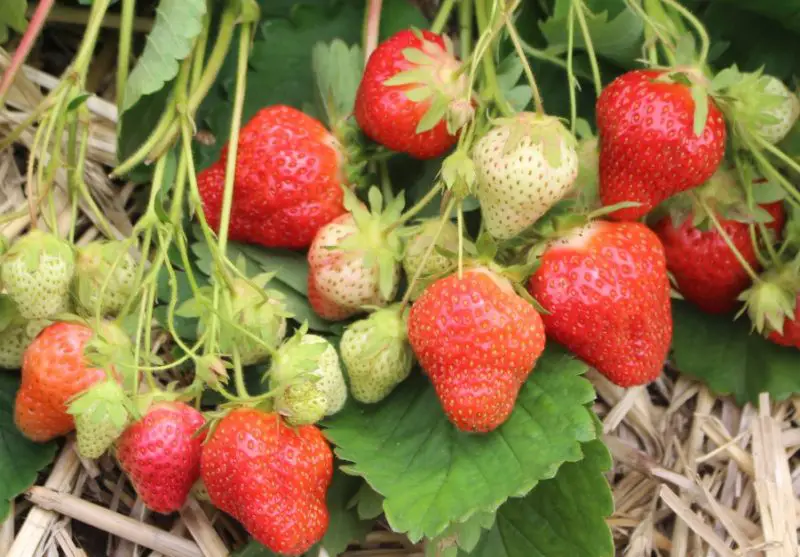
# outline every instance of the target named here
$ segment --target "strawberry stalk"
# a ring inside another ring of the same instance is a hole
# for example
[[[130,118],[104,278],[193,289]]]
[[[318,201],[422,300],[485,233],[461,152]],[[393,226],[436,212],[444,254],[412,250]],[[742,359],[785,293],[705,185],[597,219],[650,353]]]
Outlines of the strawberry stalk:
[[[448,21],[455,4],[455,0],[444,0],[440,6],[437,14],[430,28],[430,31],[437,34],[441,33]]]
[[[364,23],[363,27],[362,40],[364,51],[364,57],[365,65],[372,53],[377,47],[380,28],[380,21],[382,5],[382,0],[368,0]]]
[[[536,112],[542,116],[544,113],[543,103],[537,83],[527,58],[522,47],[520,38],[515,26],[511,19],[511,14],[514,8],[512,7],[503,12],[503,20],[512,42],[522,65],[532,91]]]
[[[133,23],[135,16],[135,0],[122,0],[121,5],[121,14],[117,63],[116,90],[116,101],[118,110],[120,114],[123,112],[123,106],[124,98],[129,72],[130,53],[133,34]]]
[[[483,89],[483,96],[494,98],[497,106],[503,115],[508,116],[513,115],[514,111],[503,94],[498,84],[496,69],[491,48],[494,37],[502,26],[497,26],[489,20],[489,8],[490,0],[476,0],[475,12],[480,34],[478,45],[484,44],[483,49],[479,48],[475,51],[483,50],[481,58],[485,81]]]
[[[710,40],[704,25],[699,20],[696,16],[678,2],[674,0],[660,0],[665,4],[669,6],[679,13],[694,29],[700,40],[700,51],[698,63],[699,67],[704,67],[707,61],[710,48]]]
[[[577,18],[581,31],[586,49],[589,59],[596,96],[599,96],[602,89],[602,83],[597,56],[593,44],[584,12],[588,9],[582,0],[573,0],[571,6],[571,10]]]
[[[574,59],[574,33],[575,11],[575,4],[571,2],[570,6],[568,22],[568,39],[567,62],[567,72],[570,106],[570,133],[574,135],[576,130],[577,120],[577,108],[576,89],[577,85],[575,76],[573,63]]]
[[[391,228],[397,228],[413,218],[422,210],[434,199],[436,195],[440,193],[443,187],[442,182],[437,182],[435,186],[428,191],[420,200],[400,217]]]
[[[467,61],[472,51],[472,37],[473,9],[474,7],[473,0],[462,0],[459,4],[459,26],[460,48],[460,57],[462,61]]]

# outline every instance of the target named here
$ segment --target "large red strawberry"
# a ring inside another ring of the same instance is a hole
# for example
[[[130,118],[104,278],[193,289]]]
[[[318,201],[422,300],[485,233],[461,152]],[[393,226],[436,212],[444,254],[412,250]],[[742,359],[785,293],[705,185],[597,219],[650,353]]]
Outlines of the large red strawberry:
[[[84,351],[94,334],[91,328],[78,323],[58,322],[45,328],[28,347],[23,355],[22,382],[16,397],[14,413],[17,427],[29,439],[39,442],[45,442],[68,433],[75,428],[74,417],[67,412],[69,399],[107,377],[102,369],[87,366]]]
[[[367,136],[388,148],[421,159],[435,158],[441,155],[455,143],[457,130],[472,116],[472,101],[466,74],[460,71],[461,65],[452,52],[452,45],[446,37],[427,31],[403,30],[381,43],[369,58],[357,94],[354,111],[357,122]]]
[[[338,141],[319,121],[291,107],[276,105],[261,110],[242,128],[239,141],[229,235],[232,240],[259,244],[269,247],[304,248],[308,246],[317,230],[343,213],[341,185],[345,182],[344,161]],[[198,185],[206,217],[213,229],[218,230],[222,207],[227,151],[223,151],[221,159],[198,175]]]
[[[202,444],[206,432],[197,433],[206,421],[201,413],[183,402],[160,402],[150,407],[144,417],[126,429],[117,443],[117,456],[121,466],[128,475],[135,489],[147,507],[157,512],[166,513],[177,511],[183,506],[190,490],[200,475],[200,461]]]
[[[540,266],[527,284],[529,291],[548,312],[542,316],[548,336],[561,343],[616,384],[624,387],[649,383],[660,374],[670,344],[672,329],[669,286],[664,251],[656,235],[642,224],[595,221],[570,231],[551,245],[542,256]]]
[[[449,420],[460,430],[471,432],[489,432],[500,426],[511,414],[520,388],[534,367],[545,346],[544,329],[541,318],[532,305],[517,294],[508,280],[485,268],[480,267],[465,270],[461,279],[456,274],[440,279],[429,286],[412,306],[408,320],[409,341],[422,367],[430,378]]]
[[[653,228],[663,244],[668,266],[683,297],[708,313],[723,313],[732,311],[738,304],[737,298],[752,282],[751,277],[731,250],[723,237],[700,207],[693,207],[688,214],[667,215],[657,221]],[[751,237],[744,201],[736,199],[732,205],[720,200],[713,208],[717,220],[733,245],[752,269],[758,272],[761,268]],[[779,238],[786,216],[781,201],[760,205],[773,219],[764,225]],[[735,188],[736,184],[725,184]]]
[[[597,102],[597,123],[600,140],[599,173],[601,201],[607,206],[627,201],[640,203],[639,206],[617,210],[609,215],[616,220],[637,220],[664,200],[680,192],[700,185],[710,178],[720,164],[725,150],[726,129],[722,114],[712,99],[708,98],[708,113],[702,133],[696,136],[693,128],[695,108],[689,86],[678,81],[668,80],[668,72],[653,70],[634,70],[626,73],[616,79],[603,90]]]
[[[333,469],[333,455],[320,430],[314,426],[288,427],[280,415],[252,409],[237,409],[222,418],[203,448],[201,463],[202,478],[213,504],[238,519],[254,538],[274,552],[291,556],[299,556],[320,540],[327,529],[329,517],[326,505],[326,493],[331,481]]]

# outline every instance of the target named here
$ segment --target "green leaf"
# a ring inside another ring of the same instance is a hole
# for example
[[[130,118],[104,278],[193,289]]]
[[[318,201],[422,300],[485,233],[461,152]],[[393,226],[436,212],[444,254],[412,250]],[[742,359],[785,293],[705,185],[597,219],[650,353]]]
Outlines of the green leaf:
[[[356,94],[363,71],[363,53],[358,45],[350,47],[341,40],[337,39],[328,44],[323,42],[315,44],[312,53],[312,63],[317,84],[318,100],[321,105],[322,112],[327,115],[327,124],[332,128],[340,126],[353,110]]]
[[[593,387],[581,376],[587,366],[557,349],[547,350],[519,394],[515,409],[506,423],[488,435],[472,435],[460,432],[448,421],[430,383],[420,374],[411,377],[395,390],[380,406],[362,406],[352,403],[327,423],[326,434],[336,446],[338,457],[352,463],[344,471],[363,476],[370,486],[385,497],[384,509],[387,519],[394,530],[408,533],[412,540],[440,535],[452,522],[465,521],[476,513],[495,511],[508,497],[524,495],[541,480],[552,477],[563,462],[580,460],[580,443],[593,439],[596,435],[591,413],[583,406],[594,399]]]
[[[9,511],[9,502],[23,492],[35,482],[38,473],[54,459],[57,444],[53,442],[43,444],[35,443],[24,437],[15,425],[13,415],[14,401],[19,385],[19,379],[11,374],[0,374],[0,471],[0,522],[5,519]]]
[[[451,524],[442,535],[426,543],[425,550],[426,557],[442,557],[457,556],[460,548],[469,555],[477,545],[485,531],[493,527],[495,520],[495,512],[482,512],[474,515],[464,522]]]
[[[138,102],[141,97],[161,90],[167,82],[175,78],[179,69],[179,64],[191,51],[194,40],[202,29],[204,16],[206,12],[206,2],[202,0],[160,0],[154,25],[148,36],[146,45],[136,65],[131,72],[125,90],[123,110],[127,110]]]
[[[19,33],[23,33],[26,29],[28,23],[26,19],[27,4],[26,0],[3,0],[0,4],[0,45],[9,40],[9,28]]]
[[[595,440],[581,446],[585,458],[577,462],[564,463],[554,478],[540,482],[532,492],[522,499],[512,499],[499,509],[494,526],[469,555],[476,557],[613,557],[614,545],[610,530],[605,520],[613,511],[613,496],[604,475],[611,467],[611,457],[606,447],[599,441]]]
[[[674,331],[673,336],[673,359],[678,370],[706,383],[716,394],[733,395],[738,403],[756,402],[760,392],[768,392],[774,400],[783,400],[792,395],[800,393],[800,351],[776,345],[757,334],[752,333],[749,321],[744,317],[735,321],[733,315],[708,315],[686,302],[674,301],[673,306]]]

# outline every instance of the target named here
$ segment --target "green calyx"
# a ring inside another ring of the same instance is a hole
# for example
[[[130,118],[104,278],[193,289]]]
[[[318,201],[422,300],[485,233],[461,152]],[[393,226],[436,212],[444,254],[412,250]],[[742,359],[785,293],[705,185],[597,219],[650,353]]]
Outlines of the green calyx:
[[[782,334],[785,319],[794,319],[797,295],[800,290],[800,276],[798,272],[798,261],[784,267],[772,269],[766,272],[747,290],[737,298],[745,304],[740,314],[746,311],[755,330],[765,335],[773,331]]]
[[[71,270],[75,266],[75,255],[71,245],[52,234],[46,233],[38,229],[34,229],[18,239],[3,256],[3,262],[16,259],[23,261],[28,272],[33,273],[39,269],[41,259],[44,255],[63,260]]]
[[[524,141],[533,144],[541,144],[543,156],[549,165],[554,168],[560,168],[563,159],[562,144],[577,147],[577,139],[569,132],[560,119],[549,115],[530,112],[521,112],[511,117],[499,118],[493,121],[495,127],[505,127],[508,131],[508,136],[504,144],[502,151],[503,156],[507,156],[518,148]]]
[[[446,121],[449,133],[454,134],[474,116],[473,97],[468,78],[461,63],[454,55],[452,41],[444,34],[445,47],[426,39],[419,34],[421,44],[419,48],[407,48],[403,50],[403,57],[414,67],[398,73],[384,82],[385,87],[403,87],[408,99],[416,103],[428,103],[429,107],[416,128],[416,133],[422,133],[431,129],[444,119]]]
[[[457,149],[443,161],[440,174],[444,184],[457,200],[463,200],[474,191],[477,176],[474,163],[467,153],[461,149]]]
[[[377,187],[372,187],[368,193],[370,208],[366,208],[351,190],[345,189],[344,206],[351,214],[357,231],[343,240],[336,246],[331,246],[331,249],[340,249],[362,258],[364,267],[377,269],[379,280],[379,292],[384,299],[390,299],[396,286],[398,265],[403,256],[403,247],[401,237],[397,229],[401,221],[404,199],[402,194],[388,202],[385,209],[381,211],[384,201],[383,196]]]

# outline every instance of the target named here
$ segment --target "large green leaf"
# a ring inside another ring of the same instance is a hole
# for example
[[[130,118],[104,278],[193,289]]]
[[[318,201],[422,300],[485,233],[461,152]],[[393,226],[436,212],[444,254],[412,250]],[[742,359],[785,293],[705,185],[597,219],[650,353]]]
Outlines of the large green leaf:
[[[408,533],[413,540],[440,535],[452,522],[464,522],[476,513],[496,510],[508,497],[525,495],[541,480],[552,477],[563,462],[581,459],[580,444],[596,437],[592,415],[584,406],[595,398],[592,387],[581,375],[586,369],[585,365],[556,349],[548,349],[520,392],[514,412],[505,424],[488,435],[473,435],[460,432],[448,421],[430,384],[421,374],[415,374],[379,405],[367,407],[353,403],[327,423],[326,435],[335,443],[338,457],[352,463],[345,471],[362,476],[374,489],[385,497],[384,510],[392,529]]]
[[[206,2],[202,0],[161,0],[153,28],[148,35],[146,45],[136,65],[130,74],[125,91],[123,109],[127,110],[138,102],[141,97],[161,90],[165,84],[177,75],[180,62],[190,53],[194,40],[202,30],[202,21],[206,11]]]
[[[23,436],[16,427],[13,417],[14,401],[20,383],[17,377],[9,372],[0,373],[0,523],[4,520],[9,511],[9,502],[35,482],[38,472],[53,460],[57,448],[54,442],[41,444],[32,442]]]
[[[22,33],[26,30],[27,24],[26,16],[27,4],[27,0],[3,0],[0,4],[0,44],[5,43],[9,37],[9,29]]]
[[[335,557],[344,552],[351,543],[355,543],[363,539],[373,526],[373,521],[360,519],[355,509],[349,503],[358,491],[363,482],[358,478],[346,475],[336,469],[327,496],[327,505],[329,512],[329,523],[327,531],[321,542],[306,553],[306,557],[318,557],[321,553],[319,548],[324,548],[330,557]],[[248,545],[234,554],[238,557],[276,557],[278,556],[256,541],[251,541]]]
[[[613,496],[604,475],[611,467],[611,456],[602,442],[596,440],[582,445],[584,458],[578,462],[565,463],[554,478],[540,482],[532,492],[523,498],[510,500],[500,508],[497,513],[494,526],[469,555],[476,557],[613,557],[614,545],[610,530],[605,520],[613,511]]]
[[[679,370],[704,382],[714,391],[720,394],[732,394],[739,403],[756,402],[760,392],[768,392],[774,400],[782,400],[794,394],[800,393],[800,351],[790,348],[780,347],[756,334],[751,334],[750,322],[745,318],[734,321],[733,315],[710,315],[702,312],[686,302],[674,302],[673,307],[674,330],[673,337],[673,356],[675,365]]]

